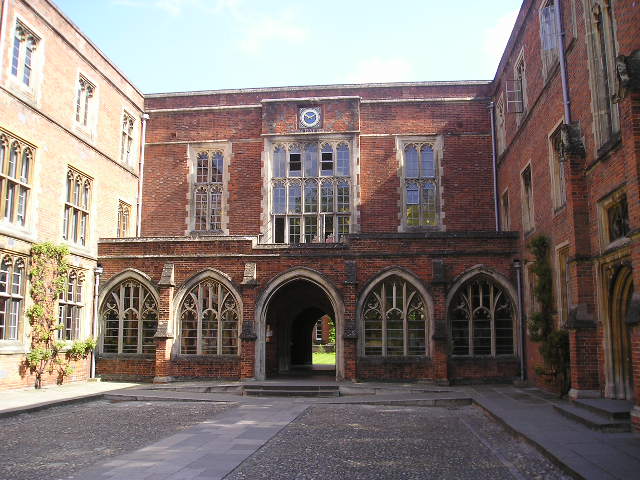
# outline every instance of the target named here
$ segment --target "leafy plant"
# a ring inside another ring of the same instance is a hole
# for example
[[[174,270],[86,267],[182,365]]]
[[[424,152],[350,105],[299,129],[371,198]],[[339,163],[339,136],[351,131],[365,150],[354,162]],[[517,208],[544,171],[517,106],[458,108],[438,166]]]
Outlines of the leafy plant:
[[[42,377],[45,373],[52,374],[56,371],[58,383],[62,383],[63,379],[73,371],[71,361],[86,358],[96,345],[95,339],[91,338],[81,341],[75,341],[70,345],[66,342],[58,340],[58,331],[65,327],[59,323],[57,312],[57,303],[59,295],[64,291],[66,278],[69,268],[66,258],[69,250],[64,246],[57,246],[47,242],[33,245],[31,251],[31,296],[34,302],[27,312],[31,328],[31,350],[26,355],[25,362],[26,366],[35,376],[35,389],[42,388]]]
[[[560,384],[561,394],[565,394],[569,389],[569,377],[570,359],[569,338],[567,330],[555,329],[553,318],[553,297],[552,270],[549,259],[549,241],[547,237],[540,235],[530,241],[528,247],[536,259],[531,270],[536,276],[536,284],[534,290],[534,294],[539,306],[539,311],[532,313],[528,321],[529,336],[532,341],[540,342],[539,350],[544,360],[544,368],[536,368],[536,374],[550,377],[554,382]]]

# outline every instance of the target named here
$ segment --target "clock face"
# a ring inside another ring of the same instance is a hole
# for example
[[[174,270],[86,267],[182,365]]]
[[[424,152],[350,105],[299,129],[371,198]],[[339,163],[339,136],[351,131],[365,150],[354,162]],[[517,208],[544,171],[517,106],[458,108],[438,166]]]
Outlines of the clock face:
[[[301,108],[299,111],[299,123],[302,128],[313,128],[319,126],[321,116],[319,107],[315,107],[313,108]]]

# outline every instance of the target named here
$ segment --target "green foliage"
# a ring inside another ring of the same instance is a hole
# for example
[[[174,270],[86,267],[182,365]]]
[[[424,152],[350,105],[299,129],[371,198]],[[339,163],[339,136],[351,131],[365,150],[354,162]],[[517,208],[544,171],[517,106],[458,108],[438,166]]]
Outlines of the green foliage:
[[[75,342],[70,346],[65,342],[58,340],[58,332],[65,327],[59,323],[57,312],[57,303],[59,295],[64,291],[69,265],[65,259],[69,252],[67,246],[57,246],[47,242],[33,245],[31,251],[31,294],[34,304],[27,312],[31,327],[31,351],[26,355],[25,362],[26,366],[36,377],[35,388],[41,388],[42,382],[42,377],[45,372],[51,374],[56,371],[58,375],[58,382],[62,383],[64,377],[72,372],[71,361],[85,358],[95,347],[96,343],[93,338]]]
[[[335,345],[336,341],[336,330],[335,323],[333,319],[330,320],[329,339],[329,343]]]
[[[536,367],[536,374],[551,377],[556,383],[560,383],[561,393],[566,393],[569,388],[569,342],[568,331],[555,329],[553,319],[553,277],[551,265],[549,259],[549,241],[547,237],[541,235],[534,238],[529,242],[528,247],[536,259],[531,269],[536,276],[536,284],[534,290],[534,295],[540,307],[539,311],[531,314],[528,321],[529,336],[532,341],[540,342],[539,350],[544,360],[544,367]]]

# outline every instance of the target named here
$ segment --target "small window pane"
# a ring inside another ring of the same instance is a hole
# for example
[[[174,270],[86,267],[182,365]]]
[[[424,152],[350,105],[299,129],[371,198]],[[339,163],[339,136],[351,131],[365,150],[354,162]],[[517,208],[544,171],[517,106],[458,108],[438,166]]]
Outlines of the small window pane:
[[[337,151],[337,170],[336,174],[339,176],[350,176],[350,159],[349,146],[343,143],[338,146]]]
[[[430,178],[435,177],[434,152],[431,147],[426,145],[421,148],[422,160],[422,165],[421,163],[422,171],[422,177]]]
[[[414,145],[408,145],[405,149],[405,174],[406,178],[418,178],[419,174],[418,157],[418,151]]]
[[[318,147],[316,143],[306,144],[305,151],[304,159],[305,169],[305,176],[309,178],[318,176]]]
[[[286,152],[283,147],[279,146],[274,150],[273,169],[273,178],[282,178],[286,176]]]
[[[301,186],[299,183],[289,184],[289,194],[288,213],[302,213],[302,195]]]

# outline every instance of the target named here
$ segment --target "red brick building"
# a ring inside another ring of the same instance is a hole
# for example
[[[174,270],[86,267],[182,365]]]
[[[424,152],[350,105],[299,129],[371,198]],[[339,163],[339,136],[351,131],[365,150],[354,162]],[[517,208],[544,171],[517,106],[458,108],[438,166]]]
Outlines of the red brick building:
[[[638,176],[640,117],[640,6],[630,0],[525,0],[494,80],[268,88],[145,95],[141,108],[133,89],[119,73],[101,64],[102,77],[117,86],[120,96],[102,97],[109,106],[129,97],[137,134],[132,139],[145,149],[141,185],[134,167],[121,171],[109,194],[140,208],[138,228],[114,238],[117,227],[114,216],[102,215],[91,238],[104,271],[96,305],[99,343],[97,374],[113,378],[145,378],[157,381],[190,378],[268,378],[288,374],[309,361],[315,323],[326,314],[336,323],[337,379],[399,379],[450,382],[511,381],[519,377],[546,388],[559,389],[526,326],[542,307],[533,292],[538,281],[529,245],[532,239],[546,237],[550,248],[551,283],[550,328],[568,332],[570,351],[570,396],[640,400],[640,309],[634,287],[639,281],[637,234],[640,223]],[[4,0],[2,19],[2,75],[13,76],[8,47],[17,25],[41,39],[28,12],[17,20],[10,12],[26,8],[26,2]],[[49,19],[61,14],[44,0],[30,9]],[[0,127],[22,138],[19,121],[2,117]],[[100,130],[94,141],[121,140],[121,133]],[[97,180],[113,174],[107,169],[87,173]],[[148,115],[145,143],[142,139],[142,111]],[[7,294],[2,297],[28,301],[27,294]],[[78,78],[95,87],[83,70]],[[55,65],[57,48],[47,48]],[[64,71],[43,76],[64,79]]]

